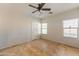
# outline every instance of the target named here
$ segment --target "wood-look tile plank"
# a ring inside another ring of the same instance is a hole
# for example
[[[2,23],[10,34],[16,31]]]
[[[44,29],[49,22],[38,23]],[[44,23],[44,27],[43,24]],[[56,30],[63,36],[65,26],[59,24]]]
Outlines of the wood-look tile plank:
[[[74,48],[66,45],[55,42],[50,42],[52,41],[42,39],[38,39],[38,40],[31,41],[31,42],[20,45],[15,46],[10,48],[5,49],[1,51],[0,50],[0,55],[7,56],[79,56],[79,49],[78,48]]]

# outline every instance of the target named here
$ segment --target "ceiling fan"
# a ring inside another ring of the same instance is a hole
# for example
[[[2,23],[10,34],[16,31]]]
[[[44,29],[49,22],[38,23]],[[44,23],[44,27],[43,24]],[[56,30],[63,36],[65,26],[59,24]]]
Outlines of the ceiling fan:
[[[29,5],[29,6],[34,8],[38,10],[36,10],[31,13],[34,13],[38,11],[40,12],[41,10],[44,11],[50,11],[52,9],[48,8],[43,8],[46,3],[40,3],[39,2],[38,7],[34,6],[30,4]]]

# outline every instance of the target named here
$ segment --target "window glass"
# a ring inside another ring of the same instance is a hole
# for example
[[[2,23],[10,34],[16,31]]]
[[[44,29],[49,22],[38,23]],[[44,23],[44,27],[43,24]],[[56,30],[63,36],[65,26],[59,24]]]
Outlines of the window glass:
[[[65,28],[74,27],[78,27],[78,19],[75,19],[71,20],[67,20],[63,21],[63,27]]]
[[[47,28],[47,23],[42,23],[42,28]]]
[[[42,23],[42,34],[47,34],[47,23]]]
[[[47,34],[47,29],[42,29],[42,34]]]
[[[78,19],[74,19],[70,20],[67,20],[63,21],[64,34],[64,37],[72,37],[77,38],[77,33],[78,23]]]

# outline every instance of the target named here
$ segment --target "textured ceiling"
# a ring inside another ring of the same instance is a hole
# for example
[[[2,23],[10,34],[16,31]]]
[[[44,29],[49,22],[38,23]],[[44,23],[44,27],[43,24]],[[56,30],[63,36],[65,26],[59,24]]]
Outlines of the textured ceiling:
[[[47,14],[50,13],[46,11],[45,13],[45,11],[41,11],[41,15],[39,12],[33,13],[31,13],[37,9],[27,6],[30,4],[35,5],[33,6],[37,6],[37,4],[35,3],[12,3],[14,4],[10,3],[11,4],[7,3],[5,4],[4,2],[4,4],[0,4],[0,9],[2,9],[9,10],[9,12],[12,11],[10,12],[15,11],[19,13],[20,12],[25,15],[27,16],[40,17],[45,17],[51,14]],[[79,3],[48,3],[43,6],[46,7],[53,9],[51,11],[54,13],[50,15],[54,15],[65,12],[66,11],[77,8],[79,7]],[[8,8],[9,8],[10,9],[8,9]]]
[[[79,7],[79,3],[48,3],[43,6],[46,7],[51,8],[51,11],[54,13],[52,15],[56,15],[60,13],[62,13],[66,11],[74,9]],[[39,14],[39,12],[34,13],[36,14],[32,14],[37,17],[44,17],[49,15],[51,14],[47,14],[50,13],[46,11],[45,13],[45,11],[41,11],[41,14]],[[30,12],[29,13],[35,10],[36,10],[36,9],[29,7],[30,8],[32,9],[28,11]],[[36,6],[38,5],[36,4],[31,4]],[[28,6],[28,4],[26,5]]]

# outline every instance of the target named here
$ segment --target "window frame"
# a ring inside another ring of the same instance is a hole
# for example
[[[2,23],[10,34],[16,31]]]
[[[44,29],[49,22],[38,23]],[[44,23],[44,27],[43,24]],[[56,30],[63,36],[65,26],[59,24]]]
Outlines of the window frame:
[[[41,34],[42,34],[46,35],[48,32],[47,33],[48,23],[41,23]],[[46,24],[46,27],[43,27],[43,24]],[[44,29],[46,32],[45,34],[43,31]]]
[[[76,19],[77,20],[77,26],[75,27],[70,24],[70,26],[69,27],[65,27],[63,23],[64,33],[64,37],[77,38],[78,36],[78,19]],[[76,30],[76,35],[72,30],[72,29]],[[64,31],[67,30],[69,29],[69,32],[67,33]],[[74,19],[72,19],[70,20],[76,20]],[[66,21],[67,21],[67,20],[66,19]],[[72,32],[73,32],[73,33],[72,34]]]

